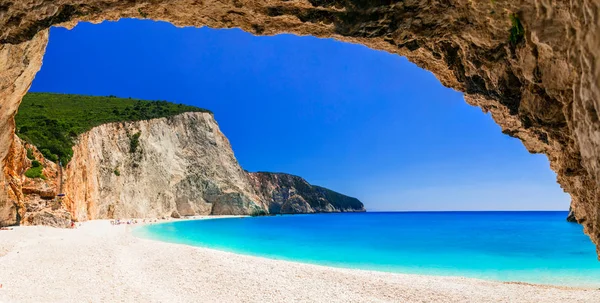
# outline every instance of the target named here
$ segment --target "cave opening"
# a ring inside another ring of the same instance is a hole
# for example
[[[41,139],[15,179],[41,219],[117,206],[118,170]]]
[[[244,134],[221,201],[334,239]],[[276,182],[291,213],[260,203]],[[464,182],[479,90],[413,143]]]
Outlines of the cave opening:
[[[280,3],[245,3],[239,0],[228,3],[177,1],[167,3],[47,3],[33,6],[29,3],[11,2],[1,6],[3,31],[0,37],[0,59],[3,64],[1,92],[0,133],[0,153],[5,173],[14,134],[13,116],[40,66],[48,38],[48,28],[54,25],[72,27],[81,21],[98,22],[123,18],[136,18],[168,21],[178,26],[210,26],[216,28],[238,27],[258,35],[271,35],[284,32],[321,37],[330,37],[405,56],[420,67],[433,72],[442,84],[465,93],[465,101],[490,113],[505,134],[520,139],[529,152],[546,154],[562,188],[571,195],[573,214],[594,242],[598,243],[600,215],[598,205],[598,145],[596,121],[598,86],[595,66],[585,62],[594,62],[596,51],[594,44],[580,42],[597,40],[596,24],[587,16],[578,3],[547,5],[490,1],[430,4],[424,2],[378,3],[325,3],[312,1],[306,5],[294,2]],[[5,189],[11,186],[11,177],[2,176]],[[2,215],[9,206],[4,199]]]
[[[14,118],[24,97],[41,65],[51,25],[72,27],[81,21],[115,20],[123,17],[169,21],[178,26],[238,27],[255,35],[272,35],[287,32],[311,37],[276,36],[263,39],[306,39],[287,41],[291,49],[252,50],[253,37],[238,31],[233,43],[220,45],[218,36],[184,40],[196,55],[183,54],[178,62],[163,59],[173,57],[167,48],[178,41],[155,39],[150,21],[147,32],[131,38],[118,29],[106,45],[95,45],[89,53],[98,56],[81,60],[80,72],[51,74],[43,67],[30,91],[70,92],[59,88],[59,81],[76,83],[75,79],[97,88],[107,79],[138,90],[115,92],[116,85],[104,90],[85,89],[71,93],[102,96],[106,99],[160,99],[211,108],[218,122],[202,112],[191,115],[209,148],[233,145],[227,159],[239,181],[250,176],[246,170],[285,171],[362,199],[370,210],[388,210],[390,205],[369,203],[402,200],[400,210],[408,210],[407,205],[446,207],[472,206],[483,197],[504,208],[530,206],[523,200],[543,201],[543,209],[557,205],[565,211],[569,201],[554,180],[571,196],[570,220],[580,223],[596,245],[600,240],[598,122],[599,99],[597,61],[598,24],[589,12],[597,11],[598,4],[560,1],[551,4],[501,1],[320,2],[243,2],[181,1],[142,2],[30,3],[9,1],[0,6],[0,130],[1,181],[4,189],[0,194],[0,225],[66,222],[71,218],[118,217],[129,203],[114,198],[106,205],[92,198],[100,187],[89,182],[89,172],[100,171],[107,181],[137,176],[154,182],[155,173],[142,171],[147,160],[175,157],[167,148],[161,156],[147,154],[148,147],[182,143],[180,131],[166,136],[179,119],[171,118],[151,132],[151,125],[122,123],[117,131],[92,134],[84,140],[101,150],[121,152],[128,161],[95,162],[92,153],[75,157],[80,169],[65,168],[66,174],[77,172],[76,179],[84,189],[85,206],[69,205],[69,213],[32,217],[22,216],[20,210],[39,211],[36,205],[25,205],[20,198],[34,196],[46,200],[56,194],[49,187],[22,186],[21,179],[52,180],[46,169],[50,165],[40,155],[62,162],[64,152],[50,144],[45,152],[24,145],[16,135],[34,136],[31,125],[14,125]],[[177,189],[190,199],[198,198],[185,188],[200,187],[209,194],[211,207],[220,203],[219,212],[232,212],[230,201],[243,208],[251,204],[246,194],[215,195],[219,186],[201,179],[184,178]],[[132,112],[146,111],[141,119],[183,110],[169,105],[141,107],[145,103],[134,100],[130,108],[110,108],[112,114],[136,118]],[[314,41],[313,35],[371,47],[350,60],[341,52],[324,52],[331,40]],[[150,192],[160,206],[174,200],[160,188],[138,187],[125,193],[124,200]],[[283,52],[283,59],[299,65],[277,73],[260,73],[265,66],[274,67],[276,60],[259,60],[261,54],[274,57]],[[176,217],[206,210],[208,206],[176,201],[177,211],[166,215]],[[571,248],[559,234],[546,231],[533,239]],[[202,55],[206,47],[217,47],[229,55],[216,61]],[[107,45],[116,46],[114,54],[130,52],[124,62],[109,60]],[[66,59],[53,68],[62,71],[78,71]],[[51,134],[62,121],[41,119]],[[411,68],[431,71],[438,79],[416,72],[406,75],[402,72]],[[234,66],[219,74],[210,68],[226,62]],[[460,91],[437,95],[439,83]],[[194,96],[156,94],[160,91],[200,93]],[[57,108],[34,103],[38,112],[49,113]],[[60,203],[45,203],[45,212],[61,209]],[[102,79],[90,77],[89,71],[105,70]],[[70,41],[73,52],[81,46],[82,38]],[[71,61],[80,59],[63,46],[63,51]],[[177,72],[185,68],[196,71],[182,78]],[[147,46],[132,51],[131,39]],[[173,170],[186,171],[171,161],[164,161]],[[547,196],[562,197],[557,204],[548,203]],[[148,211],[144,207],[126,210],[130,214]],[[320,56],[307,60],[303,55],[316,51]],[[55,80],[43,90],[44,77]],[[70,33],[74,34],[89,25],[81,24]],[[53,37],[45,55],[52,55]],[[436,85],[420,86],[425,78]],[[315,42],[315,49],[306,48],[307,41]],[[45,68],[52,68],[51,60],[45,59]],[[158,63],[167,63],[156,74]],[[75,128],[66,141],[79,133]],[[308,80],[290,76],[309,75]],[[93,111],[83,113],[95,120]],[[174,34],[183,36],[187,28]],[[133,62],[129,71],[122,67]],[[240,47],[246,38],[252,42]],[[259,185],[267,179],[254,179]],[[526,152],[548,156],[530,156]],[[264,84],[278,84],[259,89]]]
[[[239,30],[218,30],[207,28],[176,28],[167,23],[127,19],[117,22],[105,22],[99,25],[81,23],[73,29],[52,28],[42,68],[36,77],[30,91],[150,100],[166,100],[204,108],[214,112],[219,125],[232,144],[235,155],[245,170],[287,172],[367,201],[367,209],[377,211],[468,210],[567,210],[569,201],[558,185],[545,156],[528,154],[519,141],[502,134],[489,115],[482,115],[480,109],[465,104],[462,94],[443,86],[435,76],[399,56],[329,39],[288,35],[258,37]],[[55,162],[66,154],[51,141],[39,151]],[[133,106],[111,109],[123,119],[136,120],[134,112],[145,108]],[[17,114],[16,132],[24,139],[38,121],[30,119],[31,125],[21,125]],[[24,103],[32,113],[52,110],[27,99]],[[75,136],[82,131],[70,125],[66,137]],[[88,117],[94,109],[82,109]],[[112,173],[122,172],[115,166]]]
[[[240,30],[218,30],[206,28],[176,28],[167,23],[136,20],[123,20],[97,25],[82,23],[72,29],[52,28],[42,67],[22,103],[16,118],[16,133],[24,142],[24,158],[35,148],[32,167],[26,170],[22,187],[30,197],[37,195],[43,200],[58,177],[62,189],[64,178],[77,181],[66,181],[63,203],[72,217],[80,220],[147,215],[146,210],[127,206],[142,195],[141,204],[148,203],[150,209],[158,207],[163,215],[178,218],[202,214],[252,214],[324,211],[311,204],[274,203],[260,210],[248,209],[252,205],[244,195],[215,193],[218,186],[203,179],[184,178],[171,193],[154,179],[162,170],[144,171],[153,158],[175,165],[181,136],[186,136],[177,125],[171,137],[163,135],[179,121],[172,119],[161,125],[162,137],[150,126],[130,127],[131,121],[149,121],[193,111],[214,114],[216,122],[199,118],[200,131],[208,130],[231,141],[233,162],[249,172],[255,182],[265,182],[269,171],[289,173],[364,201],[368,211],[470,211],[559,210],[566,214],[570,200],[556,182],[546,156],[529,154],[519,141],[504,134],[488,114],[482,115],[481,109],[465,103],[463,94],[442,86],[436,77],[400,56],[328,39],[287,35],[256,37]],[[125,157],[95,163],[82,156],[90,146],[108,158],[106,151],[123,149]],[[134,186],[119,182],[120,193],[103,194],[113,181],[140,176],[150,181]],[[83,120],[117,123],[116,129],[96,131],[93,123],[79,130]],[[17,220],[30,224],[47,224],[50,220],[21,214],[17,210]],[[174,148],[174,153],[148,153],[149,143]],[[190,137],[219,147],[225,144],[209,135]],[[43,162],[50,173],[35,170],[39,154],[58,165]],[[59,204],[47,203],[57,217],[68,217]],[[181,202],[175,194],[188,198],[206,200],[204,204]],[[190,192],[189,187],[211,192],[212,198]],[[90,182],[94,170],[102,172],[99,178],[110,181]],[[58,141],[39,139],[62,133]],[[173,211],[160,208],[173,202],[177,205]],[[106,107],[100,115],[96,105],[99,101]],[[99,135],[110,138],[99,143],[93,137]],[[25,197],[27,210],[34,204]],[[61,177],[64,165],[67,177]],[[74,155],[64,151],[73,148]],[[83,135],[86,139],[73,139]]]

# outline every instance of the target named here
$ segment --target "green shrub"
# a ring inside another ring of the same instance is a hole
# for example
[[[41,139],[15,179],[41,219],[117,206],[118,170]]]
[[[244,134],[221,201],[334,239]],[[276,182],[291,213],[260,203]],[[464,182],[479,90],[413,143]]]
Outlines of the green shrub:
[[[130,137],[130,153],[135,153],[139,145],[139,139],[141,135],[141,132],[138,132],[136,133]]]
[[[45,158],[56,163],[57,161],[58,163],[58,156],[54,154],[48,149],[45,148],[40,151],[44,157]],[[71,155],[72,157],[72,152]]]
[[[120,98],[113,96],[106,97],[43,93],[27,93],[23,99],[15,119],[19,131],[18,136],[36,146],[46,159],[57,163],[61,161],[62,165],[66,165],[72,157],[73,153],[72,147],[75,143],[77,136],[88,131],[94,127],[107,123],[114,122],[137,121],[171,116],[186,112],[210,112],[210,111],[196,107],[162,101],[149,101]]]
[[[40,162],[36,160],[34,160],[31,162],[31,166],[34,168],[42,166]]]
[[[515,46],[523,40],[525,31],[523,26],[520,20],[517,15],[513,13],[513,14],[510,15],[511,24],[512,24],[510,31],[510,36],[509,40],[511,44],[511,45]]]
[[[141,10],[141,8],[138,8],[138,12],[143,18],[147,18],[148,14]]]
[[[120,176],[121,175],[119,169],[117,168],[115,168],[114,171],[113,171],[116,176]]]
[[[30,148],[27,148],[27,158],[31,160],[34,160],[35,158],[33,152],[34,151]]]
[[[25,176],[29,178],[37,178],[46,179],[42,172],[43,168],[42,166],[38,166],[36,167],[32,167],[28,169],[25,173]]]

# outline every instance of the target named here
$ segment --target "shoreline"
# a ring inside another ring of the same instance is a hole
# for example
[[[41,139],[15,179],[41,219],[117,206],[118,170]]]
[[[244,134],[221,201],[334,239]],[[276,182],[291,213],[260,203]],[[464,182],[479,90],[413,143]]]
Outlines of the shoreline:
[[[600,289],[596,286],[591,286],[571,284],[562,284],[540,283],[515,280],[502,280],[490,278],[484,278],[447,274],[439,274],[417,273],[388,270],[389,271],[366,268],[361,268],[315,262],[295,260],[291,258],[279,257],[281,258],[274,258],[257,254],[240,252],[233,250],[219,249],[176,242],[177,241],[165,241],[150,237],[152,236],[145,237],[138,234],[133,236],[141,239],[177,245],[181,245],[215,251],[230,253],[237,255],[254,257],[258,258],[288,262],[299,264],[303,264],[333,268],[370,272],[398,274],[437,277],[476,279],[476,280],[503,283],[547,287],[554,287],[567,289],[594,290]],[[183,221],[196,220],[226,219],[235,218],[250,218],[253,216],[245,215],[209,215],[207,216],[194,216],[186,218],[162,220],[158,222],[149,224],[157,224],[174,223]],[[280,216],[292,216],[298,214],[283,214]],[[131,232],[133,233],[133,228]]]
[[[111,225],[109,220],[86,221],[74,229],[59,229],[41,226],[19,226],[10,231],[0,231],[0,301],[14,302],[59,301],[110,301],[189,302],[198,301],[251,302],[281,302],[286,301],[319,302],[325,301],[338,302],[466,302],[470,301],[485,302],[595,302],[600,295],[600,290],[566,286],[494,281],[454,276],[431,276],[335,267],[248,255],[136,237],[131,233],[137,224]],[[229,218],[238,216],[201,216],[192,218],[163,220],[151,224],[182,221]]]

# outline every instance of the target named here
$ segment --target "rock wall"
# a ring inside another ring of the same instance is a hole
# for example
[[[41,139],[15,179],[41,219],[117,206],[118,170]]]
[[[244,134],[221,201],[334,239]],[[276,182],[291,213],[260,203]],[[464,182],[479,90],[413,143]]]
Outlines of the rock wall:
[[[48,225],[58,227],[68,227],[72,217],[62,202],[56,198],[60,187],[59,165],[45,159],[41,153],[33,146],[23,142],[15,135],[14,140],[6,160],[5,175],[7,187],[6,192],[6,206],[0,209],[0,226],[20,224],[31,225]],[[29,178],[25,176],[25,172],[32,167],[33,160],[42,164],[44,178]],[[32,159],[28,158],[27,153],[28,149],[32,155]]]
[[[158,217],[218,214],[250,214],[264,207],[249,183],[245,173],[238,164],[228,140],[220,131],[212,115],[207,113],[186,113],[172,117],[125,123],[112,123],[96,127],[79,137],[79,142],[74,148],[74,156],[65,169],[64,203],[77,221],[101,218]],[[139,133],[139,139],[134,139]]]
[[[575,216],[575,215],[572,209],[570,207],[569,212],[567,218],[566,217],[567,222],[576,223],[577,223],[578,220],[577,219]]]
[[[12,225],[17,224],[67,227],[72,220],[81,221],[93,219],[175,217],[199,215],[242,215],[355,211],[364,211],[364,205],[359,201],[321,187],[312,186],[302,178],[285,174],[257,173],[247,173],[238,164],[228,140],[221,132],[212,115],[208,113],[190,112],[170,117],[135,122],[111,123],[99,126],[79,136],[72,159],[64,169],[47,159],[33,146],[22,142],[15,134],[14,143],[6,160],[9,175],[8,206],[0,209],[0,225]],[[25,174],[35,160],[43,165],[43,178],[28,178]]]
[[[285,214],[304,213],[327,212],[365,212],[364,206],[358,199],[346,196],[322,187],[312,185],[302,178],[297,176],[280,173],[256,172],[258,173],[248,173],[250,181],[257,193],[261,196],[264,203],[268,208],[268,212],[272,214]]]
[[[248,0],[151,0],[130,1],[108,0],[45,0],[33,1],[1,0],[0,8],[0,158],[5,159],[13,137],[14,127],[12,120],[20,99],[41,63],[47,28],[53,25],[73,26],[79,21],[97,22],[125,17],[164,20],[179,26],[209,26],[217,28],[239,27],[246,31],[260,35],[269,35],[283,32],[333,38],[399,54],[425,69],[432,71],[444,85],[465,92],[465,101],[491,114],[506,134],[520,139],[531,153],[546,153],[561,185],[572,197],[572,209],[585,231],[596,244],[600,244],[600,85],[600,14],[600,0],[505,0],[485,1],[463,0],[344,1],[300,0],[296,1]]]
[[[18,165],[13,165],[20,160],[20,155],[23,151],[23,146],[14,133],[15,126],[14,117],[22,98],[28,90],[35,75],[40,68],[48,37],[48,30],[40,32],[30,40],[17,44],[0,44],[0,173],[0,222],[5,222],[13,225],[17,220],[17,202],[17,193],[21,192],[20,178],[23,173]],[[0,10],[0,20],[4,17],[1,8]]]

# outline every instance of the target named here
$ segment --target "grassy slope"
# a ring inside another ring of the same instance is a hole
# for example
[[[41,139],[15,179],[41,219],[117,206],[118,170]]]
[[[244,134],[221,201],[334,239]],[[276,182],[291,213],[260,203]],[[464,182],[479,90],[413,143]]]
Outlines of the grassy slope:
[[[94,127],[110,122],[135,121],[171,116],[186,112],[211,112],[206,109],[163,101],[149,101],[112,97],[105,97],[44,93],[28,93],[23,99],[16,117],[17,132],[18,136],[34,145],[43,153],[46,158],[55,162],[61,161],[63,165],[69,162],[73,153],[72,148],[78,135],[88,131]]]

